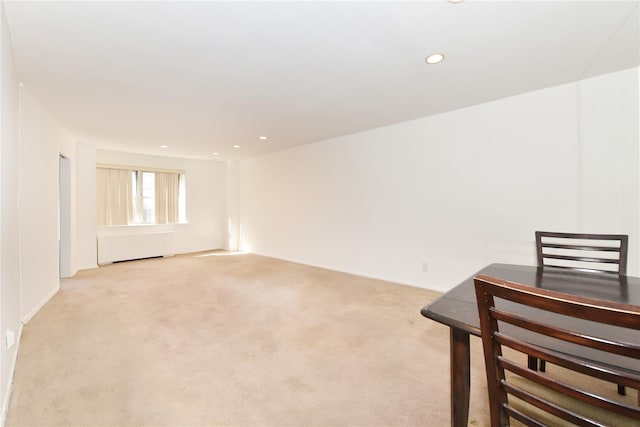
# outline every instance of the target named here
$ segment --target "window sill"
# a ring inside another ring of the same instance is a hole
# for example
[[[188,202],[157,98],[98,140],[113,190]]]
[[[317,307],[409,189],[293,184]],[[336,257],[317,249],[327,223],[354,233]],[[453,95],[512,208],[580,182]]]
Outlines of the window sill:
[[[97,237],[125,235],[144,234],[150,233],[161,232],[176,231],[180,229],[180,226],[188,225],[188,222],[172,224],[134,224],[128,225],[106,226],[97,226]]]
[[[97,226],[97,230],[119,229],[138,228],[151,228],[166,227],[170,227],[183,225],[187,225],[190,223],[187,221],[185,222],[176,223],[168,224],[137,224],[119,225]]]

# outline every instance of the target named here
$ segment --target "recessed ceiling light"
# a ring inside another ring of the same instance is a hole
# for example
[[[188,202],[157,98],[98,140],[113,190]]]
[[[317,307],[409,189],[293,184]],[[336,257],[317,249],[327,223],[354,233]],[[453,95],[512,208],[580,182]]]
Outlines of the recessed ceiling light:
[[[169,148],[168,145],[160,145],[160,148],[165,149]]]
[[[267,140],[267,137],[265,136],[260,136],[259,139],[262,140]]]
[[[20,87],[24,87],[24,83],[23,82],[19,82],[18,86]]]
[[[213,151],[212,155],[216,156],[220,154],[218,152],[214,152]]]
[[[240,145],[233,145],[233,148],[240,148]]]
[[[425,60],[426,63],[431,64],[435,64],[439,63],[444,60],[444,55],[439,53],[435,53],[428,56]]]
[[[454,4],[461,3],[465,0],[447,0],[448,2]]]

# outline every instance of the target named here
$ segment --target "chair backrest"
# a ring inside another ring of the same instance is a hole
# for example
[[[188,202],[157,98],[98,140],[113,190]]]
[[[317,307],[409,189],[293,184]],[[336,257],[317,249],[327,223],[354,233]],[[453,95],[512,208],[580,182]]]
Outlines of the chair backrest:
[[[537,262],[539,266],[550,266],[602,272],[616,273],[620,275],[626,275],[627,266],[628,235],[602,234],[590,234],[568,233],[536,231]]]
[[[640,408],[630,398],[616,395],[613,387],[603,386],[603,381],[640,389],[640,307],[631,305],[575,296],[505,281],[486,276],[478,276],[474,278],[479,313],[490,403],[491,423],[493,427],[508,426],[511,418],[531,426],[572,424],[581,426],[604,425],[640,425]],[[565,369],[554,369],[552,373],[542,373],[527,368],[523,354],[545,360]],[[628,342],[617,342],[607,337],[600,337],[590,331],[602,331],[613,325],[628,333]],[[598,353],[611,364],[600,363],[576,356],[581,351]],[[615,368],[613,361],[625,360],[617,364],[628,368]],[[579,328],[589,325],[578,332],[572,328]],[[572,348],[570,357],[567,345]]]

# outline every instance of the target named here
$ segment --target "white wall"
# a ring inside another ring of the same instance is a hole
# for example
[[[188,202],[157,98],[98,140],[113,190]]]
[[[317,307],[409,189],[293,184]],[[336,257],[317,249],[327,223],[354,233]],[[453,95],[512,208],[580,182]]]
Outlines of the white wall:
[[[97,224],[96,201],[96,148],[92,145],[80,143],[76,145],[76,186],[77,202],[76,206],[77,218],[76,222],[77,232],[77,266],[79,270],[97,268],[97,254],[96,231]]]
[[[59,252],[58,233],[58,177],[59,159],[60,153],[70,160],[71,172],[70,178],[71,184],[71,239],[71,275],[77,271],[75,259],[76,246],[75,203],[75,142],[66,130],[50,116],[46,110],[32,94],[27,85],[20,89],[20,191],[21,197],[20,218],[22,297],[22,318],[25,323],[58,291],[60,277],[58,257]]]
[[[194,160],[145,155],[103,150],[96,150],[96,163],[185,170],[186,188],[186,196],[187,224],[182,224],[155,226],[141,226],[149,229],[174,230],[174,253],[186,253],[220,248],[225,247],[226,229],[226,203],[227,191],[226,176],[227,172],[225,163],[216,161]],[[139,226],[133,227],[113,227],[111,231],[117,233],[126,233],[135,231]],[[109,232],[101,227],[101,232]],[[96,233],[92,236],[95,242]]]
[[[10,37],[3,2],[0,6],[0,184],[0,230],[1,234],[0,257],[0,401],[2,405],[2,423],[6,415],[11,379],[13,374],[17,349],[17,344],[8,350],[5,344],[5,338],[8,330],[15,332],[18,340],[21,332],[20,311],[20,269],[19,246],[20,248],[18,199],[19,189],[18,178],[19,174],[18,107],[19,102],[17,77],[15,70]]]
[[[639,166],[640,150],[639,91],[640,69],[636,68],[622,72],[610,74],[582,81],[578,85],[580,134],[581,184],[581,211],[582,215],[580,227],[585,231],[606,233],[610,230],[618,230],[629,235],[629,260],[631,269],[630,273],[640,273],[640,220],[639,216],[640,196],[640,179]]]
[[[238,192],[239,186],[239,161],[231,161],[227,163],[227,174],[226,179],[227,183],[226,214],[226,233],[223,248],[230,251],[237,251],[239,248],[240,217],[239,219],[239,196]]]
[[[628,130],[638,123],[637,98],[610,94],[637,88],[637,69],[529,93],[464,109],[311,144],[240,162],[240,185],[241,248],[265,255],[441,290],[448,289],[490,262],[535,264],[534,230],[553,230],[622,233],[631,234],[630,274],[638,274],[638,180],[626,180],[638,170],[637,135]],[[589,200],[600,199],[591,185],[603,172],[615,174],[625,185],[607,188],[608,197],[623,201],[627,209],[594,213]],[[619,154],[602,158],[596,169],[587,151],[605,144]],[[615,112],[599,118],[599,111],[611,108]],[[605,140],[596,135],[600,131],[608,134]]]

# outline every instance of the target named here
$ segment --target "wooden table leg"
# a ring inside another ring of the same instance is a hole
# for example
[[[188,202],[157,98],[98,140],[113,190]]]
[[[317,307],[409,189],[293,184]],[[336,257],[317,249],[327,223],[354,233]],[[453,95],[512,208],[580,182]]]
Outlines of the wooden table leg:
[[[470,386],[470,345],[469,334],[457,328],[450,327],[450,366],[451,370],[450,374],[451,388],[451,425],[454,427],[466,427],[468,422]]]

